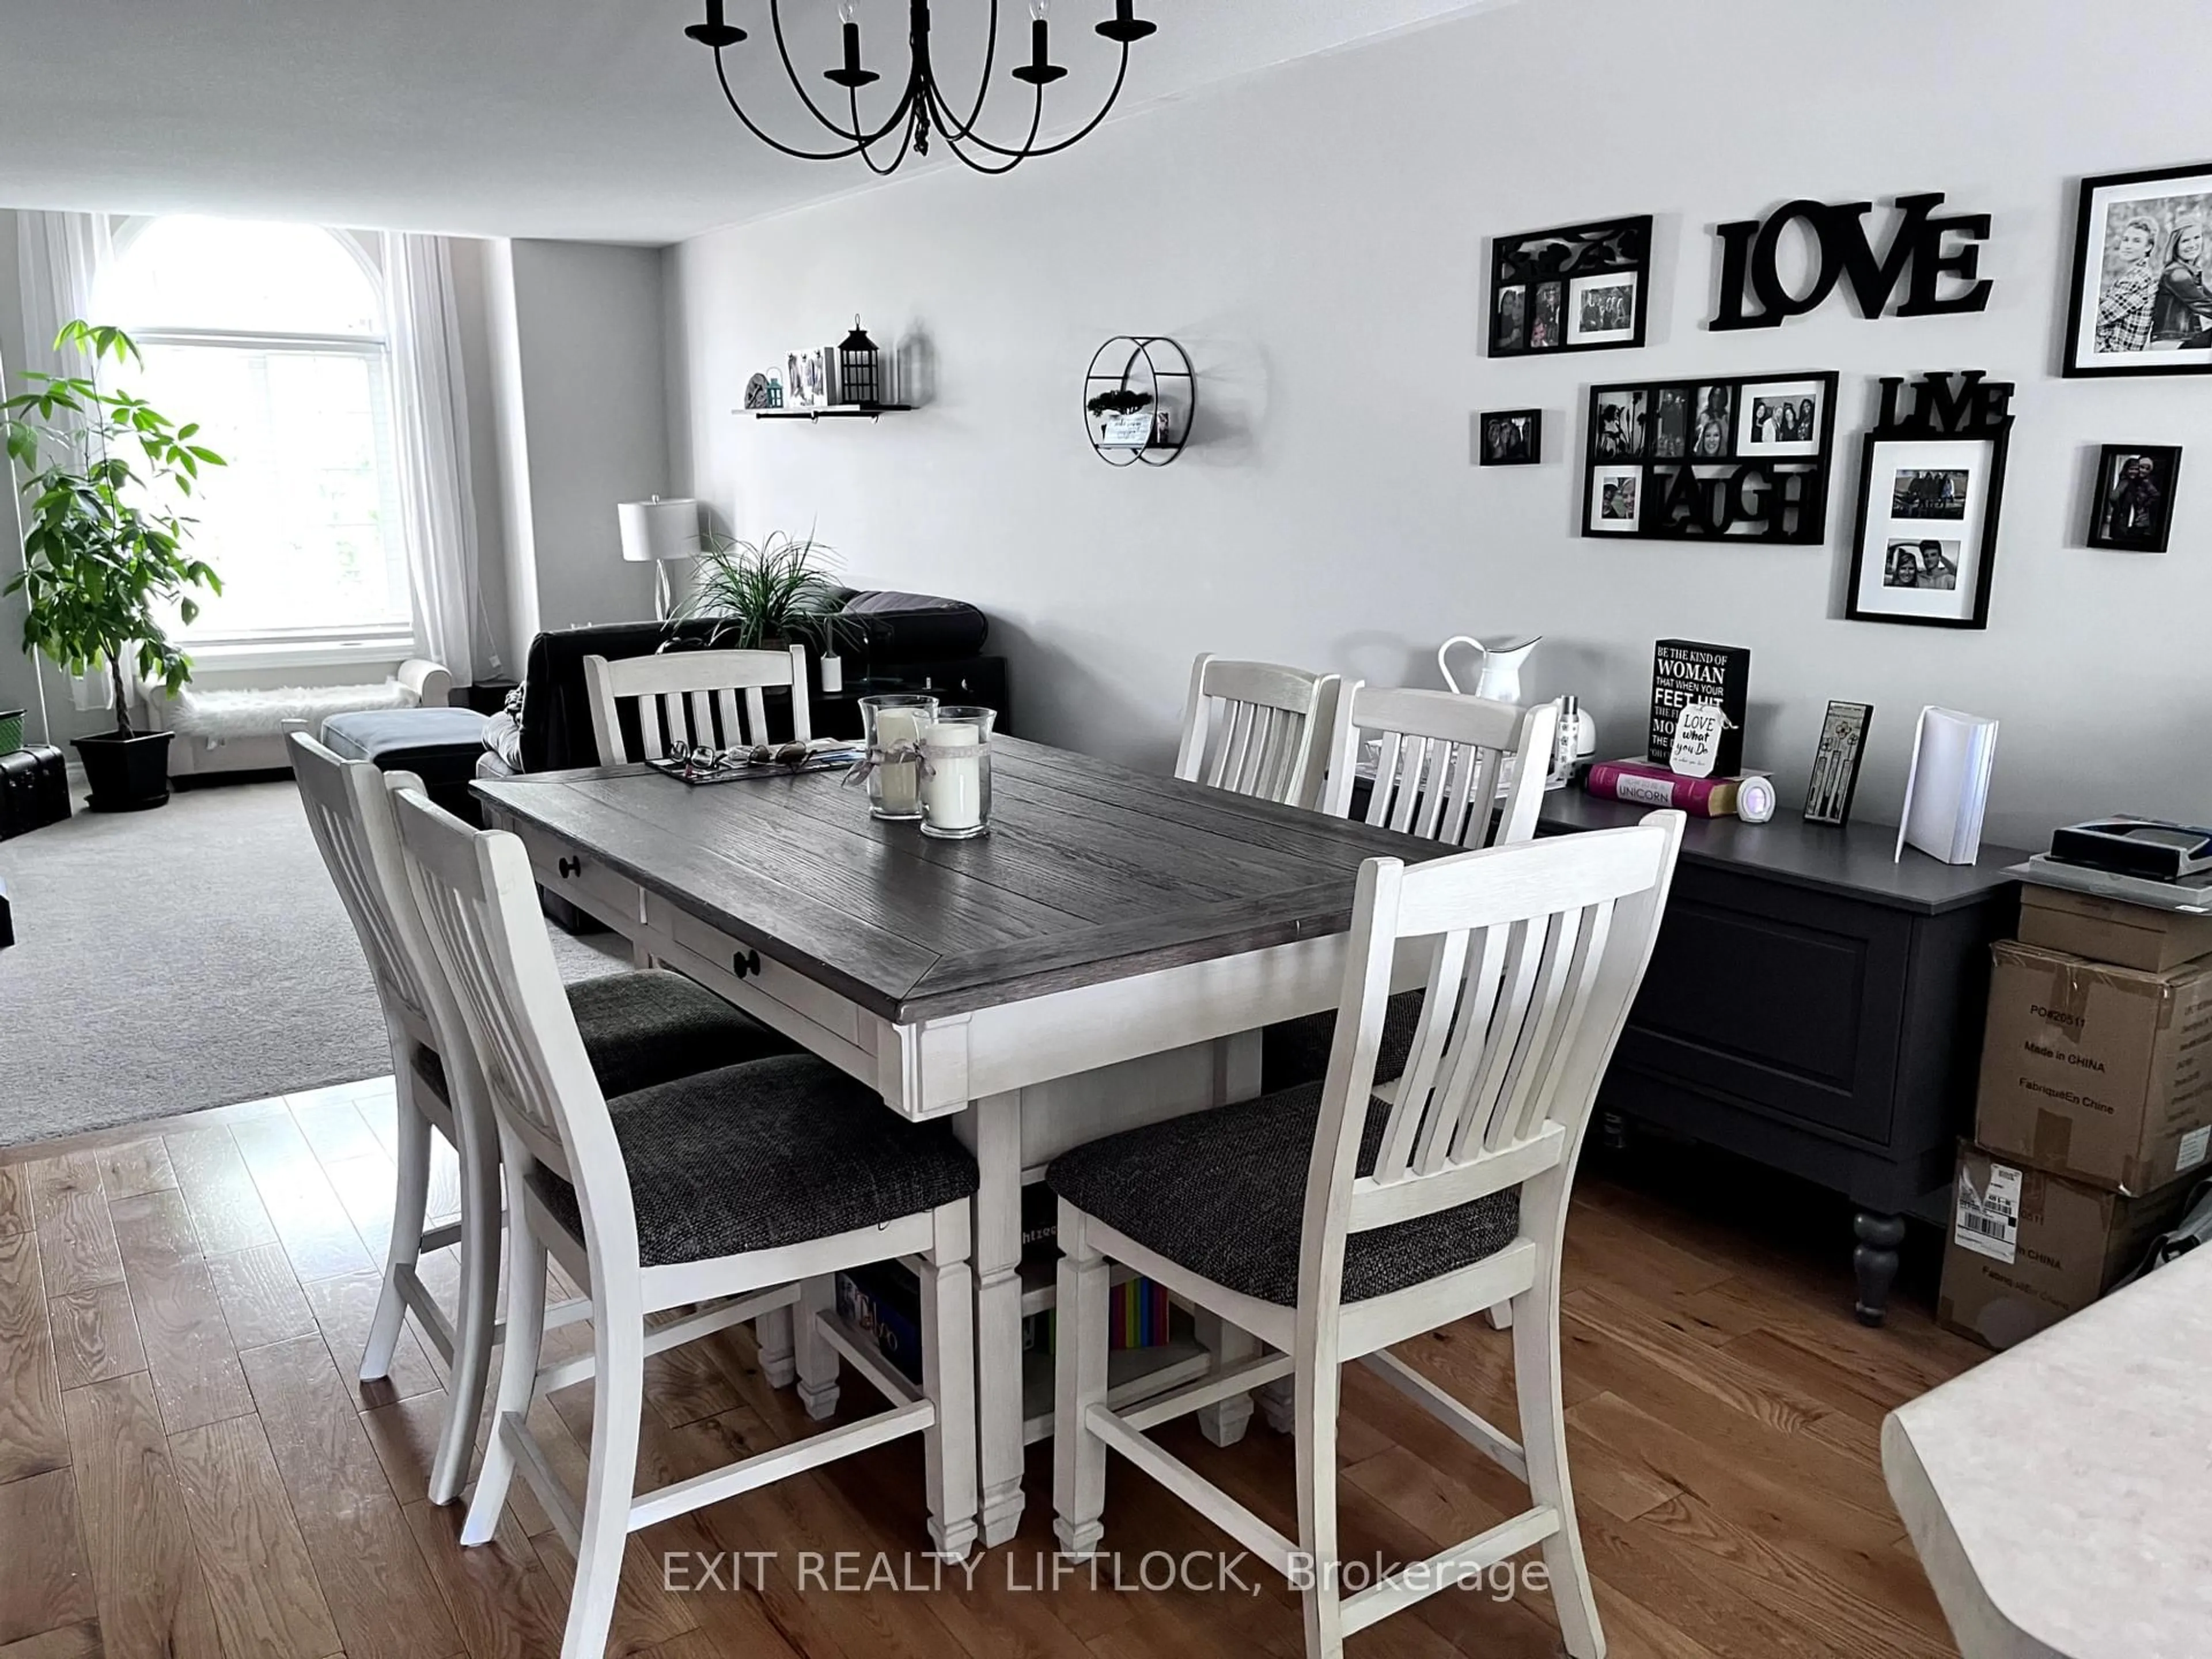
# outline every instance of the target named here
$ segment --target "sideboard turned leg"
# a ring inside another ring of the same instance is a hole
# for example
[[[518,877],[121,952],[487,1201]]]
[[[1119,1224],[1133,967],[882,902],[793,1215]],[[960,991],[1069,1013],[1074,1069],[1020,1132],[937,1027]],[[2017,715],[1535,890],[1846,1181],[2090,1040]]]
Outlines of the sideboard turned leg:
[[[1863,1324],[1879,1327],[1884,1323],[1889,1295],[1899,1268],[1899,1248],[1905,1235],[1905,1221],[1899,1215],[1860,1210],[1854,1218],[1854,1231],[1858,1243],[1852,1255],[1857,1283],[1856,1316]]]

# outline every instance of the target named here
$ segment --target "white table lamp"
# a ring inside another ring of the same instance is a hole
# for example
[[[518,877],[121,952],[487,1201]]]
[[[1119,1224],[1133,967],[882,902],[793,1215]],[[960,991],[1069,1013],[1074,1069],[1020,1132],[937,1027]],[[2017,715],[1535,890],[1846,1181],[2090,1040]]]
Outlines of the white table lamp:
[[[623,559],[634,562],[652,562],[655,565],[657,620],[666,621],[672,605],[668,562],[697,558],[702,544],[699,501],[693,498],[663,499],[656,496],[648,501],[619,503],[617,510]]]

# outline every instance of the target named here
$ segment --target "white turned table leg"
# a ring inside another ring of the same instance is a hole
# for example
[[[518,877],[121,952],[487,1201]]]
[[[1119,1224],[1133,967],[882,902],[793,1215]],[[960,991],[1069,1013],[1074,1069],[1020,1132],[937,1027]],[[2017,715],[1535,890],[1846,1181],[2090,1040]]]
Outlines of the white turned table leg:
[[[1014,1537],[1025,1502],[1022,1488],[1024,1457],[1021,1310],[1021,1097],[1018,1091],[981,1098],[972,1104],[972,1145],[981,1177],[974,1208],[981,1521],[984,1545],[994,1547]]]

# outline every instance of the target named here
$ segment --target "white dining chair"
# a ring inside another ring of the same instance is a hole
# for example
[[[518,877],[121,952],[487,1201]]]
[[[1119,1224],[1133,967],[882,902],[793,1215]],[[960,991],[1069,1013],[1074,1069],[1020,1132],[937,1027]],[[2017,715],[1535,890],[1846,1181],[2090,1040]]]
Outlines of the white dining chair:
[[[397,1187],[383,1280],[358,1374],[365,1382],[386,1377],[408,1316],[448,1368],[446,1413],[428,1483],[433,1502],[451,1503],[466,1481],[496,1328],[501,1214],[496,1137],[485,1112],[471,1054],[451,1054],[436,1037],[431,1012],[442,978],[408,885],[390,791],[423,787],[416,776],[342,758],[302,732],[287,738],[307,819],[362,945],[386,1024],[395,1079]],[[608,1093],[621,1095],[696,1072],[790,1050],[790,1043],[690,981],[667,972],[629,972],[581,982],[564,993],[596,1073]],[[455,1149],[459,1166],[460,1216],[455,1224],[427,1226],[434,1131]],[[459,1297],[449,1313],[426,1288],[418,1269],[423,1255],[459,1245]],[[787,1316],[761,1331],[763,1370],[781,1386],[794,1380],[795,1358]],[[580,1302],[560,1316],[581,1317]]]
[[[1605,1650],[1577,1525],[1565,1446],[1559,1337],[1560,1261],[1571,1178],[1596,1091],[1651,955],[1682,836],[1683,814],[1667,811],[1624,830],[1455,854],[1410,867],[1394,859],[1370,860],[1360,870],[1332,1059],[1325,1080],[1096,1141],[1059,1158],[1045,1176],[1060,1205],[1054,1504],[1061,1549],[1083,1559],[1101,1547],[1107,1454],[1124,1456],[1303,1589],[1308,1655],[1337,1659],[1346,1637],[1529,1547],[1540,1546],[1568,1654],[1601,1659]],[[1351,1595],[1339,1574],[1337,1422],[1342,1362],[1359,1359],[1529,1486],[1528,1509]],[[1255,1335],[1271,1352],[1158,1399],[1118,1412],[1107,1403],[1109,1286],[1112,1263],[1121,1263]],[[1292,1382],[1297,1508],[1296,1533],[1281,1531],[1164,1449],[1149,1431],[1230,1395],[1285,1379]],[[1486,1421],[1389,1350],[1505,1298],[1510,1300],[1520,1439]],[[1410,1067],[1392,1101],[1372,1091],[1394,964],[1408,940],[1427,961],[1426,994]]]
[[[1319,797],[1326,744],[1334,717],[1340,677],[1260,662],[1229,660],[1202,653],[1194,660],[1174,776],[1280,804],[1311,807]]]
[[[629,1534],[909,1433],[923,1437],[929,1540],[941,1556],[964,1559],[976,1539],[977,1494],[969,1204],[979,1183],[975,1163],[944,1123],[916,1123],[889,1111],[877,1091],[810,1054],[754,1060],[609,1101],[598,1082],[561,987],[526,850],[512,834],[475,830],[410,789],[396,798],[414,898],[453,997],[434,1000],[433,1021],[449,1045],[475,1051],[502,1147],[511,1240],[506,1333],[490,1442],[460,1538],[483,1545],[495,1534],[517,1466],[576,1556],[562,1659],[595,1659],[605,1650]],[[831,1309],[805,1311],[800,1367],[815,1382],[842,1357],[891,1401],[884,1411],[641,1494],[635,1488],[647,1357],[800,1297],[800,1283],[861,1266],[905,1260],[920,1278],[923,1381],[917,1389]],[[580,1502],[563,1484],[524,1421],[533,1398],[588,1377],[594,1387],[588,1466]],[[547,1255],[588,1291],[592,1352],[540,1368]],[[689,1307],[701,1310],[647,1329],[647,1317]]]
[[[626,705],[635,713],[641,759],[661,759],[678,746],[726,748],[775,742],[769,734],[764,690],[787,687],[790,692],[793,741],[805,743],[812,738],[805,648],[796,643],[786,650],[712,650],[672,652],[615,659],[589,654],[582,661],[599,758],[603,765],[621,765],[632,759],[622,716]]]
[[[1321,809],[1340,818],[1351,816],[1362,751],[1373,742],[1376,757],[1364,822],[1468,848],[1518,843],[1533,838],[1556,743],[1559,709],[1549,702],[1527,707],[1445,691],[1372,686],[1356,681],[1345,684],[1339,696]]]

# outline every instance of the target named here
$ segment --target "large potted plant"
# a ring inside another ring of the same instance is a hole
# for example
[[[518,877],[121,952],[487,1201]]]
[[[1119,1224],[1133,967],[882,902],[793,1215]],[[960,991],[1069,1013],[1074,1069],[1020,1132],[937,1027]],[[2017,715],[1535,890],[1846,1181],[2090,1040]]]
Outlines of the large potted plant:
[[[841,615],[845,592],[834,579],[834,551],[811,538],[798,538],[772,531],[758,544],[711,536],[703,543],[691,589],[675,611],[678,620],[711,620],[710,647],[744,649],[774,648],[794,643],[811,643],[822,660],[827,690],[838,689],[827,680],[837,661],[840,641],[860,637],[854,621]]]
[[[174,694],[191,678],[191,659],[167,636],[171,615],[189,624],[199,611],[193,590],[222,591],[216,571],[185,550],[195,525],[179,510],[204,467],[224,465],[222,456],[196,441],[197,424],[179,424],[129,392],[102,390],[94,377],[28,373],[21,376],[33,388],[0,404],[6,452],[24,474],[20,490],[26,502],[25,568],[4,589],[26,598],[23,642],[79,676],[104,667],[112,682],[116,730],[76,739],[95,811],[130,811],[160,805],[168,799],[167,758],[170,732],[134,731],[123,665],[134,661],[140,677]],[[60,331],[55,348],[87,353],[95,373],[104,355],[120,365],[143,364],[136,344],[120,329],[73,320]]]

